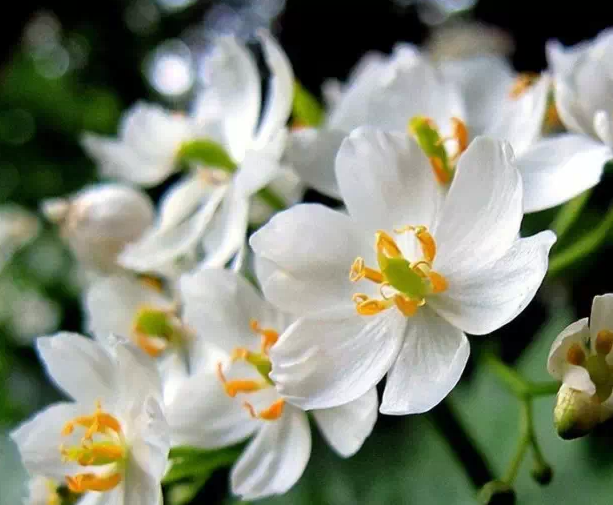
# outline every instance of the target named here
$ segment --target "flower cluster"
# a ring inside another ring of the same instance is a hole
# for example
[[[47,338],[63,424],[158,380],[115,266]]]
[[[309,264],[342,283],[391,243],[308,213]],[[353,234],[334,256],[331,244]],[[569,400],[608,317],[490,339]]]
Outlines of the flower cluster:
[[[489,335],[518,316],[533,299],[548,270],[548,254],[557,237],[548,229],[527,237],[519,233],[524,214],[560,205],[597,184],[613,152],[610,61],[613,56],[613,32],[575,48],[548,44],[549,71],[539,74],[516,74],[504,59],[490,55],[435,63],[415,47],[399,43],[390,56],[372,52],[362,59],[345,84],[327,82],[325,111],[296,83],[287,55],[267,32],[258,35],[268,73],[266,97],[260,91],[262,78],[251,51],[231,37],[220,38],[208,62],[208,82],[188,111],[172,111],[142,101],[124,114],[117,139],[84,133],[82,145],[96,162],[105,181],[68,197],[45,202],[42,211],[59,229],[86,274],[83,301],[88,336],[64,333],[37,339],[37,349],[53,382],[72,400],[52,405],[12,432],[32,476],[30,503],[61,504],[79,498],[79,504],[157,505],[163,501],[161,481],[173,472],[185,451],[211,451],[248,442],[231,469],[231,492],[247,500],[287,492],[301,477],[311,453],[310,417],[333,449],[344,458],[357,452],[373,429],[378,414],[401,415],[424,413],[439,404],[460,380],[470,354],[468,335]],[[613,310],[609,295],[595,300],[591,321],[581,320],[564,331],[553,345],[548,370],[564,383],[556,413],[559,432],[572,437],[613,414]],[[336,210],[320,204],[297,204],[307,186],[343,202]],[[156,207],[145,190],[171,180]],[[376,386],[387,377],[380,405]]]

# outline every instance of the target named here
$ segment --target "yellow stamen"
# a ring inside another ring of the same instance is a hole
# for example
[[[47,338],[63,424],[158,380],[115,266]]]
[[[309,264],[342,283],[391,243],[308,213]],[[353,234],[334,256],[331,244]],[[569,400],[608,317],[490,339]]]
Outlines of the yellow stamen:
[[[269,384],[263,381],[247,380],[241,379],[228,381],[225,376],[222,369],[222,364],[220,361],[217,365],[217,375],[224,388],[227,395],[233,398],[240,393],[252,393],[260,390],[269,387]]]
[[[76,426],[81,426],[88,429],[87,430],[83,440],[91,440],[95,433],[108,433],[109,431],[115,434],[119,435],[122,431],[120,422],[113,416],[107,413],[102,410],[101,402],[97,401],[96,404],[96,410],[94,414],[90,416],[80,416],[65,424],[62,430],[62,435],[65,436],[72,434]]]
[[[439,184],[444,185],[448,184],[451,180],[451,176],[450,172],[445,169],[443,162],[440,158],[436,157],[430,157],[429,160],[435,176]]]
[[[382,273],[378,271],[371,268],[365,266],[364,259],[360,257],[357,257],[352,265],[350,269],[350,273],[349,277],[352,282],[356,282],[364,278],[372,281],[376,283],[382,283],[384,279]]]
[[[586,361],[586,357],[585,353],[579,343],[574,343],[568,348],[566,355],[566,361],[571,364],[578,366],[582,366]]]
[[[420,244],[425,260],[429,263],[432,263],[436,255],[436,243],[432,235],[428,231],[427,227],[423,226],[404,226],[393,231],[398,234],[406,232],[413,232],[418,240]]]
[[[609,330],[601,330],[597,335],[595,343],[595,348],[597,353],[605,356],[609,354],[613,348],[613,332]]]
[[[458,149],[454,157],[455,158],[457,157],[467,149],[469,142],[469,137],[468,130],[465,124],[460,118],[452,117],[451,119],[454,141],[455,139],[458,145]]]
[[[386,255],[389,258],[402,258],[402,253],[400,249],[392,237],[391,237],[384,231],[379,230],[375,235],[375,248],[378,253]]]
[[[432,293],[439,293],[443,292],[447,290],[448,286],[447,280],[440,274],[434,271],[430,271],[428,274],[428,278],[430,279],[432,286]]]
[[[140,284],[145,287],[150,289],[158,293],[163,293],[163,285],[162,280],[156,277],[149,275],[143,275],[139,277]]]
[[[82,493],[90,491],[101,492],[108,491],[113,489],[120,484],[122,477],[120,473],[115,473],[105,476],[100,476],[90,473],[84,473],[73,476],[75,477],[67,476],[66,479],[67,486],[72,493]]]
[[[260,419],[268,421],[273,421],[278,419],[282,416],[284,409],[285,401],[282,399],[276,401],[269,407],[263,410],[258,413],[255,409],[250,403],[246,402],[244,404],[245,407],[249,412],[252,418],[256,419]]]
[[[162,339],[150,336],[145,334],[141,332],[134,332],[134,336],[135,344],[143,351],[152,358],[156,358],[160,356],[168,347],[168,342]]]
[[[373,299],[362,293],[357,293],[353,295],[352,299],[356,305],[356,311],[361,315],[375,315],[389,308],[393,304],[392,300],[383,300]]]
[[[261,328],[258,321],[253,318],[250,322],[250,326],[251,330],[258,334],[260,334],[262,338],[261,345],[261,350],[262,354],[267,355],[271,347],[277,342],[279,337],[279,333],[275,330],[270,328]]]
[[[414,315],[419,307],[425,305],[425,300],[421,300],[417,301],[411,299],[404,295],[400,294],[396,294],[393,299],[394,302],[403,315],[410,317]]]
[[[81,446],[64,448],[66,447],[60,445],[60,450],[63,462],[69,462],[74,461],[83,466],[98,466],[120,461],[125,458],[125,448],[118,444],[114,443],[94,443],[85,441]]]
[[[57,486],[53,480],[47,479],[46,481],[46,485],[48,492],[46,503],[46,505],[61,505],[60,497],[57,491]]]
[[[527,91],[539,78],[539,74],[531,72],[527,72],[525,73],[520,73],[515,80],[509,93],[509,97],[513,99],[517,99]]]

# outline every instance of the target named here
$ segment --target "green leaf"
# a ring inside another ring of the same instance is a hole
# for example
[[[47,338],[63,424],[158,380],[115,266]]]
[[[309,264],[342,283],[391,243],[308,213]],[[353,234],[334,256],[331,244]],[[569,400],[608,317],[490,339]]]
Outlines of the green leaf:
[[[185,505],[191,503],[198,493],[205,485],[212,472],[210,472],[205,475],[192,482],[179,483],[171,487],[167,494],[167,498],[166,502],[170,505]]]
[[[209,139],[200,139],[183,143],[178,154],[178,160],[185,162],[195,162],[200,163],[209,167],[213,167],[223,169],[229,172],[233,172],[238,168],[236,164],[229,154],[221,144]]]
[[[171,449],[169,456],[172,462],[171,466],[164,477],[163,482],[166,485],[173,484],[185,480],[206,480],[215,469],[231,466],[241,454],[243,447],[241,446],[208,451],[190,447],[176,447]]]
[[[323,122],[325,117],[325,113],[319,101],[296,80],[294,83],[294,94],[292,106],[292,114],[294,118],[300,126],[315,127],[320,126]]]

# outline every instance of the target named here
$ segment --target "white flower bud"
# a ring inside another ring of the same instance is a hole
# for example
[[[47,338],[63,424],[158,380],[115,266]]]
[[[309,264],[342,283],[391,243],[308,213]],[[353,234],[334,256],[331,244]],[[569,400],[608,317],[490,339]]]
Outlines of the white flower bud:
[[[152,203],[146,194],[131,187],[119,184],[102,184],[87,188],[67,199],[52,199],[43,203],[42,210],[48,219],[60,226],[61,232],[77,258],[87,268],[108,272],[117,269],[116,258],[125,245],[139,238],[147,228],[153,224],[154,210]]]

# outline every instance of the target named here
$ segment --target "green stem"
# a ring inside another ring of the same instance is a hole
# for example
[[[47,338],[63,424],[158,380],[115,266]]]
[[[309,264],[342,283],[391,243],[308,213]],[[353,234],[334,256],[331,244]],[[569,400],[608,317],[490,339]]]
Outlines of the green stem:
[[[568,202],[560,209],[551,225],[551,229],[556,233],[559,243],[579,217],[591,194],[591,190],[587,190],[574,198]]]
[[[520,399],[555,395],[559,389],[559,383],[555,381],[539,382],[533,382],[526,379],[515,370],[500,360],[498,357],[491,353],[484,354],[484,361],[489,368],[511,391],[514,395]]]
[[[605,240],[608,234],[613,228],[613,206],[611,206],[604,218],[596,228],[582,237],[571,245],[551,257],[549,264],[548,277],[554,277],[574,263],[582,258],[598,249]]]

